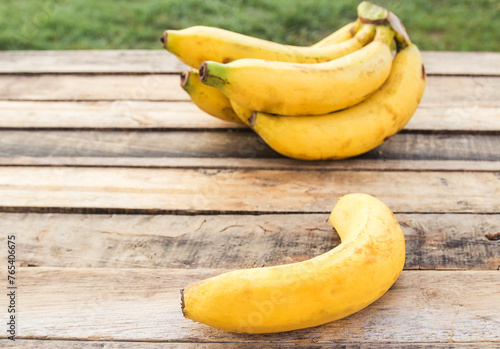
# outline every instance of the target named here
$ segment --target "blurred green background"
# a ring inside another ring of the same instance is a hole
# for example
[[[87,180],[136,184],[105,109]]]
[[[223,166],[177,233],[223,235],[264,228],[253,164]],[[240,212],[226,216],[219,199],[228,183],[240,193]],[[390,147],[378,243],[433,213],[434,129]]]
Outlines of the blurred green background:
[[[296,0],[235,0],[231,1],[217,0],[124,0],[116,1],[94,0],[0,0],[0,50],[23,50],[27,49],[44,50],[77,49],[162,49],[159,39],[164,29],[178,29],[194,25],[206,25],[219,27],[282,43],[297,45],[309,45],[356,18],[356,8],[361,0],[316,0],[312,1]],[[371,2],[386,7],[402,19],[412,40],[425,50],[482,51],[500,51],[500,0],[380,0]]]

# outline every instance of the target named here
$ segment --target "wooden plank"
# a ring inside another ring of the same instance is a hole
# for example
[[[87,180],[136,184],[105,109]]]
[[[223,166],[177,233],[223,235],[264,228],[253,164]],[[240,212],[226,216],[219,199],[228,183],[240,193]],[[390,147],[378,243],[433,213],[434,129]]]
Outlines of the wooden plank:
[[[21,301],[17,313],[23,324],[18,329],[18,338],[48,339],[134,340],[192,342],[248,342],[306,343],[373,342],[451,342],[500,341],[499,331],[500,275],[499,271],[404,271],[390,290],[379,300],[363,310],[344,319],[318,327],[284,333],[261,335],[245,335],[222,332],[183,318],[181,313],[179,289],[190,283],[220,273],[224,270],[70,268],[19,268],[18,296]],[[7,297],[0,297],[0,308],[6,308]],[[6,272],[2,269],[0,277],[5,278]]]
[[[0,206],[3,211],[26,211],[35,210],[61,212],[76,210],[96,213],[132,211],[150,213],[186,212],[209,213],[219,212],[232,213],[244,212],[253,213],[318,213],[331,212],[337,197],[350,192],[364,192],[379,197],[396,213],[500,213],[500,176],[494,172],[441,172],[323,171],[170,169],[126,168],[26,167],[1,167],[0,172]]]
[[[423,51],[422,53],[427,74],[450,75],[483,75],[500,76],[500,66],[498,63],[500,60],[500,53],[496,52],[463,52],[441,51]]]
[[[144,100],[165,101],[188,100],[189,96],[180,86],[180,80],[179,75],[148,74],[146,75],[0,75],[0,99],[5,100],[73,101],[90,100]]]
[[[5,340],[0,342],[4,348],[41,348],[60,349],[71,348],[75,349],[86,348],[114,349],[118,348],[131,349],[140,348],[151,349],[166,348],[164,349],[193,348],[215,349],[226,348],[234,348],[235,343],[179,342],[175,343],[171,342],[162,342],[156,341],[150,342],[132,341],[134,342],[116,341],[88,341],[56,340],[45,340],[17,340],[14,342]],[[406,343],[386,342],[378,343],[370,342],[328,343],[328,348],[357,349],[365,349],[404,348],[433,348],[437,347],[446,349],[451,348],[464,348],[493,349],[500,348],[500,343],[488,341],[484,342],[464,342],[460,343],[456,342],[449,343],[433,342]],[[304,343],[298,342],[273,344],[282,348],[298,348],[319,349],[324,348],[325,344],[314,344],[313,341]],[[238,343],[238,348],[259,348],[272,346],[272,343],[252,342],[250,339],[243,343]]]
[[[158,50],[104,50],[68,51],[6,51],[0,52],[0,73],[118,73],[177,73],[188,67],[168,52],[159,48]],[[500,54],[496,52],[460,52],[422,51],[427,74],[452,75],[500,75],[500,68],[498,64],[500,60]]]
[[[447,160],[443,161],[423,160],[416,160],[352,159],[333,161],[323,161],[307,162],[284,158],[277,158],[272,160],[255,158],[185,158],[145,157],[54,157],[0,157],[0,166],[58,166],[91,167],[123,167],[195,169],[242,169],[305,170],[347,170],[352,171],[356,170],[381,171],[439,171],[500,172],[500,161],[475,161]]]
[[[159,50],[94,50],[32,51],[6,51],[0,52],[0,73],[28,73],[32,74],[37,73],[155,73],[178,73],[188,67],[167,51],[162,49],[159,41]]]
[[[0,101],[0,128],[10,128],[23,129],[27,128],[88,129],[233,129],[240,129],[246,127],[241,125],[224,121],[213,117],[203,112],[190,101],[170,102],[131,101],[65,102],[11,101]],[[469,132],[488,131],[500,132],[500,108],[475,106],[456,108],[436,105],[432,107],[420,107],[405,128],[405,130],[448,131],[465,131]]]
[[[111,102],[102,101],[96,102],[44,102],[22,101],[0,101],[0,109],[2,113],[0,117],[0,128],[64,128],[71,129],[75,128],[106,129],[112,128],[129,129],[212,129],[241,128],[246,126],[221,120],[206,114],[190,101],[178,102],[119,101]]]
[[[47,131],[27,130],[15,131],[5,130],[0,132],[0,157],[151,157],[163,158],[172,157],[223,158],[260,158],[285,159],[264,143],[256,134],[249,130],[241,132],[221,131],[178,131],[174,132],[152,131],[148,132],[128,131],[76,131]],[[358,159],[373,160],[427,160],[482,161],[500,161],[500,138],[496,135],[449,134],[437,135],[431,134],[399,133],[380,146],[358,157]]]
[[[165,101],[189,101],[189,96],[180,86],[178,75],[153,74],[137,75],[124,75],[117,74],[113,75],[0,75],[0,100],[66,101],[82,101],[86,100],[97,101],[134,100]],[[500,102],[496,92],[500,90],[500,77],[465,77],[431,76],[427,80],[426,90],[421,103],[422,107],[443,107],[459,110],[463,108],[492,107],[499,108]]]
[[[0,213],[0,245],[7,245],[6,236],[16,235],[19,266],[95,268],[242,268],[277,265],[306,260],[330,250],[340,243],[338,236],[327,221],[330,214],[215,215],[196,216],[176,215],[142,215],[20,214]],[[453,269],[496,270],[500,268],[500,258],[497,241],[489,240],[485,235],[500,232],[500,215],[424,214],[396,214],[406,238],[406,269]]]

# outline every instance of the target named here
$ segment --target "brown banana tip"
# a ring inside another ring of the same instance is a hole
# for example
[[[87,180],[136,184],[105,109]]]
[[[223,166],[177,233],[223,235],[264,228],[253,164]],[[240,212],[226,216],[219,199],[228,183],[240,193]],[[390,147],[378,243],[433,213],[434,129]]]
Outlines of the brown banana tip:
[[[205,82],[207,80],[208,74],[209,73],[208,68],[206,62],[202,62],[199,69],[199,77],[201,82]]]
[[[181,298],[181,309],[184,317],[186,317],[186,315],[184,311],[185,307],[184,296],[184,289],[182,289],[180,290]]]
[[[180,77],[180,83],[183,88],[187,85],[189,78],[189,71],[182,71]]]
[[[255,122],[257,116],[257,112],[254,111],[248,119],[250,127],[254,128]]]
[[[166,30],[165,30],[162,37],[161,36],[160,40],[164,49],[166,49],[167,38],[167,34],[168,35]]]

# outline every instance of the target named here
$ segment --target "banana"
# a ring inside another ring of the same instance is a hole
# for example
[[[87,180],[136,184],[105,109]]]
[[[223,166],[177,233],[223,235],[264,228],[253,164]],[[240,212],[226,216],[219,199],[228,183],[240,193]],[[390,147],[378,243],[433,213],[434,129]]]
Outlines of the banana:
[[[361,49],[346,56],[327,62],[312,64],[301,64],[285,62],[273,62],[255,59],[242,59],[226,64],[210,61],[204,62],[200,67],[200,77],[202,82],[210,86],[219,88],[228,98],[249,109],[276,114],[293,115],[318,115],[350,107],[365,99],[382,85],[388,77],[391,70],[392,60],[392,45],[394,32],[389,26],[378,26],[373,41]],[[359,31],[374,29],[373,25],[365,25]]]
[[[199,78],[198,70],[194,69],[181,72],[181,86],[189,95],[194,104],[198,106],[203,111],[222,120],[239,123],[244,123],[235,113],[233,110],[229,100],[225,95],[216,88],[208,86],[202,83]]]
[[[233,271],[192,284],[181,290],[182,298],[182,310],[185,317],[225,331],[252,333],[266,333],[286,331],[316,326],[339,319],[361,310],[382,296],[396,280],[403,269],[405,258],[405,243],[403,234],[399,224],[391,210],[383,203],[374,197],[366,194],[349,194],[340,198],[330,215],[330,222],[337,231],[341,239],[341,244],[328,252],[306,261],[285,265]]]
[[[418,106],[425,90],[425,71],[421,55],[417,47],[410,42],[404,45],[399,43],[400,49],[395,56],[390,75],[387,81],[374,93],[364,101],[352,107],[339,111],[323,115],[287,116],[276,115],[260,112],[254,112],[249,120],[245,120],[262,139],[274,150],[288,157],[307,160],[330,159],[339,159],[351,157],[364,153],[378,146],[402,129],[411,118]],[[242,117],[248,116],[247,112]]]
[[[347,24],[342,27],[333,33],[324,38],[316,43],[311,46],[313,47],[322,47],[330,45],[335,44],[348,40],[353,37],[358,30],[360,26],[360,19]]]
[[[369,35],[354,35],[344,41],[340,39],[349,35],[344,35],[346,30],[341,28],[341,32],[327,41],[340,41],[329,45],[325,43],[318,46],[297,46],[285,45],[213,27],[199,26],[178,30],[166,30],[161,39],[164,48],[173,54],[184,63],[194,68],[199,68],[201,63],[208,60],[225,63],[244,58],[256,58],[276,61],[306,63],[314,63],[328,61],[341,57],[358,50],[373,38]]]

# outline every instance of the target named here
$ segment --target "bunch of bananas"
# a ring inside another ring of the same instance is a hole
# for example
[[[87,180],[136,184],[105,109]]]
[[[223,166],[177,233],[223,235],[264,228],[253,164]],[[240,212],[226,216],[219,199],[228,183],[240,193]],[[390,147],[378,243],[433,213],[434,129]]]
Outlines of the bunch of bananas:
[[[358,7],[358,18],[312,46],[304,47],[282,45],[215,28],[193,27],[181,30],[166,30],[162,39],[165,48],[193,68],[181,74],[181,85],[195,104],[208,113],[221,119],[248,125],[271,147],[285,156],[300,159],[337,159],[355,156],[375,148],[404,127],[417,108],[425,89],[425,71],[419,50],[410,40],[400,20],[392,12],[364,1]],[[405,258],[405,242],[400,226],[390,209],[377,199],[367,194],[350,194],[341,198],[330,215],[330,221],[340,235],[342,243],[329,252],[306,261],[286,265],[233,271],[189,285],[182,292],[182,310],[185,317],[227,331],[253,333],[280,332],[320,325],[347,316],[364,308],[382,296],[396,280],[403,269]],[[392,52],[394,41],[397,51],[394,57]]]
[[[358,20],[344,26],[314,45],[307,47],[284,45],[216,28],[199,26],[178,30],[166,30],[161,38],[165,48],[194,69],[181,73],[181,85],[198,107],[209,114],[224,120],[248,125],[274,150],[288,157],[308,160],[349,158],[364,153],[378,146],[402,129],[414,113],[423,95],[425,87],[425,71],[421,55],[416,45],[411,42],[401,22],[392,12],[365,1],[358,6]],[[395,41],[397,53],[393,58],[392,50]]]

